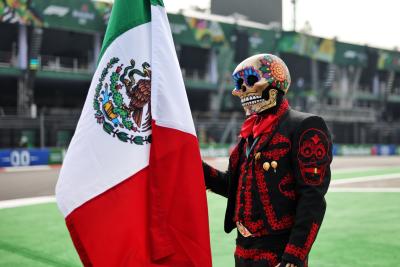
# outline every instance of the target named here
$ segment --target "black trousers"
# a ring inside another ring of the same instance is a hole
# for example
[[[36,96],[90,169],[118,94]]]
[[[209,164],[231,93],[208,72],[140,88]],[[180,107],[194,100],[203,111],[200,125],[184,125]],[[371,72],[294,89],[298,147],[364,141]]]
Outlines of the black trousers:
[[[279,234],[258,237],[243,237],[239,232],[236,240],[235,261],[235,267],[274,267],[281,262],[281,258],[287,243],[289,239],[290,232]]]

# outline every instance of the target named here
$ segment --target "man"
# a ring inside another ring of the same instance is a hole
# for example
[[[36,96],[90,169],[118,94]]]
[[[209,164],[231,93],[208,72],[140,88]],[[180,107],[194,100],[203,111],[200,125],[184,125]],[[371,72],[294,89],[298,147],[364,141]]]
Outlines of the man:
[[[285,64],[279,57],[269,54],[261,54],[250,57],[239,64],[233,73],[235,88],[231,94],[240,98],[247,117],[241,129],[239,141],[230,155],[228,170],[222,173],[203,162],[206,187],[212,191],[228,198],[224,228],[227,234],[237,227],[238,236],[236,241],[235,266],[242,267],[280,266],[285,267],[306,267],[309,252],[317,234],[324,216],[326,205],[324,197],[330,183],[330,165],[332,158],[332,146],[330,134],[324,121],[321,117],[292,110],[284,97],[290,85],[290,74]]]

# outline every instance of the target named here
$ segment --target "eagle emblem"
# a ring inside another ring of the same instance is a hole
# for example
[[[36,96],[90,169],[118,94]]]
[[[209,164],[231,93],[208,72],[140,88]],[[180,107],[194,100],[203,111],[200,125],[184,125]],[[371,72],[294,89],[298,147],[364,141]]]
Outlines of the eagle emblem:
[[[132,58],[128,65],[124,67],[124,64],[119,64],[119,58],[113,57],[106,65],[101,74],[95,90],[93,105],[95,112],[94,116],[98,124],[102,125],[103,130],[108,134],[119,139],[120,141],[138,145],[142,145],[146,143],[151,143],[151,98],[151,68],[148,62],[141,63],[141,69],[136,67],[136,63]]]

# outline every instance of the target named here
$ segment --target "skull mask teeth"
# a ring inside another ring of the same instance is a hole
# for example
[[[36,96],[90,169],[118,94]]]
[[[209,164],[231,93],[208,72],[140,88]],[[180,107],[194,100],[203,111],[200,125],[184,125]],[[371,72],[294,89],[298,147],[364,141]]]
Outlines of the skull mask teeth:
[[[240,63],[233,73],[233,77],[235,84],[235,88],[232,92],[233,95],[240,97],[242,105],[247,115],[258,113],[270,108],[276,106],[276,99],[278,94],[278,90],[282,90],[285,94],[287,92],[290,82],[290,76],[287,68],[284,62],[277,57],[269,54],[261,54],[249,58]],[[266,89],[270,89],[268,93],[268,98],[263,97],[263,93]]]

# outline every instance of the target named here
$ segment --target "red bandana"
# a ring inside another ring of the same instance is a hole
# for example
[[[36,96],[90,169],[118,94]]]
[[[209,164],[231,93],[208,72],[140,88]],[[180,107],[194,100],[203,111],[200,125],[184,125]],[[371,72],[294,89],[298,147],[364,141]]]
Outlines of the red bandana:
[[[274,125],[276,125],[280,118],[289,108],[288,102],[285,98],[281,104],[276,114],[257,115],[257,114],[252,115],[246,119],[241,128],[240,136],[247,139],[251,134],[255,138],[259,136],[259,135],[263,133],[267,133],[272,130]]]

